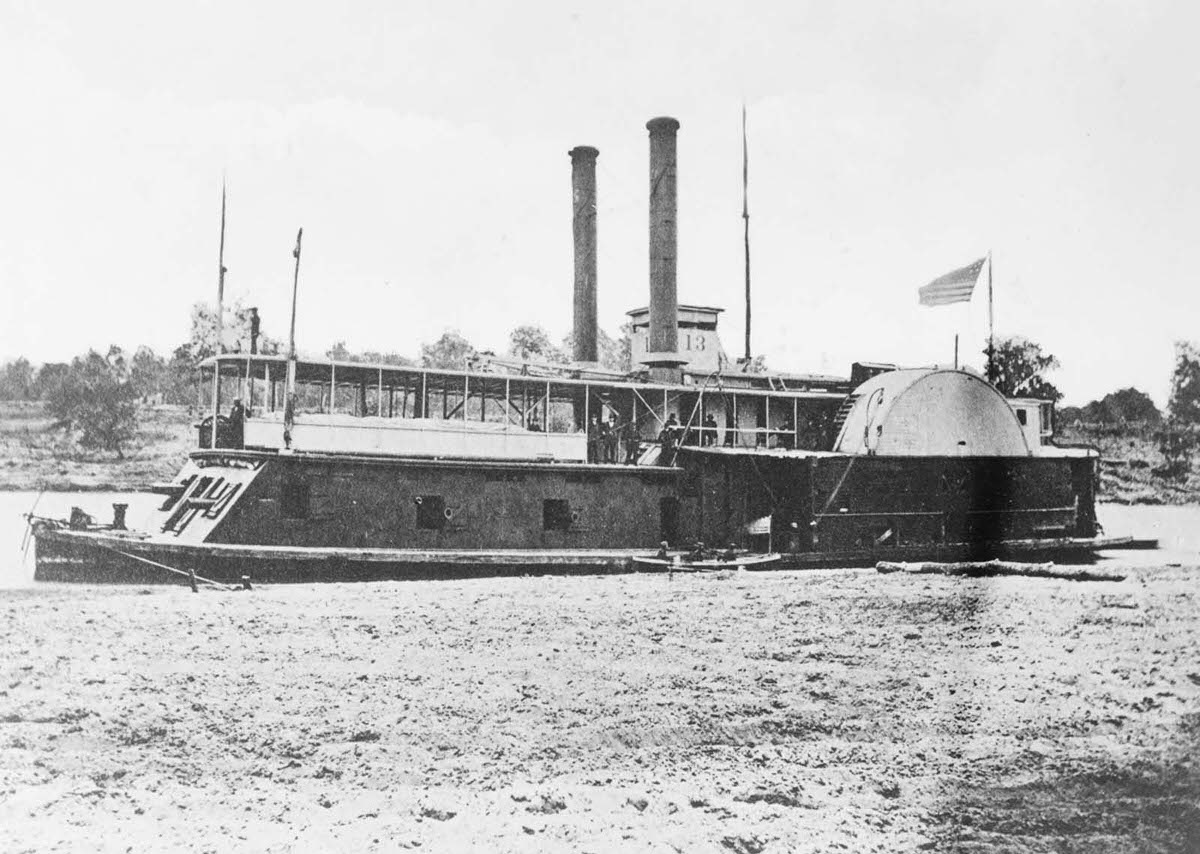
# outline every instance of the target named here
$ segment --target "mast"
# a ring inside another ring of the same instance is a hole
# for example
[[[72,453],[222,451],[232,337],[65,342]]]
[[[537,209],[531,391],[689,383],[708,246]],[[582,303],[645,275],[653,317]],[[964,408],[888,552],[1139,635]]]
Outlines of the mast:
[[[223,351],[223,301],[225,277],[227,270],[223,261],[226,221],[226,184],[223,176],[222,187],[221,216],[219,250],[219,266],[216,323],[216,354],[220,355]]]
[[[218,267],[218,290],[216,312],[216,331],[215,354],[219,358],[223,351],[223,303],[224,281],[227,270],[223,261],[226,220],[226,183],[223,175]],[[220,373],[221,365],[218,358],[214,365],[210,441],[210,448],[217,448],[217,429],[220,404],[221,388]]]
[[[292,253],[295,260],[294,267],[293,294],[291,312],[288,358],[293,361],[296,359],[295,334],[296,322],[296,310],[298,287],[298,274],[301,254],[302,228],[298,232],[296,246]]]
[[[749,366],[751,359],[751,285],[748,192],[748,150],[746,126],[746,108],[743,103],[742,116],[743,144],[743,207],[744,235],[745,271],[745,349],[744,356],[745,364]]]
[[[295,260],[294,267],[293,291],[288,354],[284,422],[283,435],[285,448],[291,449],[292,430],[294,425],[296,371],[297,367],[297,360],[295,340],[296,311],[298,287],[298,276],[301,252],[302,228],[297,233],[297,240],[293,255]]]

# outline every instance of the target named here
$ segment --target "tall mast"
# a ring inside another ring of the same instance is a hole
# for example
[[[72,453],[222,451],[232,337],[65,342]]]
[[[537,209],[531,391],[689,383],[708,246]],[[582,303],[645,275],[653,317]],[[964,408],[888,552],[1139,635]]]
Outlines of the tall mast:
[[[227,271],[223,261],[226,220],[226,183],[223,175],[222,186],[221,217],[220,232],[219,255],[218,295],[217,302],[216,325],[216,352],[219,356],[223,351],[223,303],[225,276]]]
[[[292,304],[287,367],[283,435],[285,448],[291,450],[292,434],[294,425],[296,373],[297,369],[295,338],[296,310],[298,286],[298,275],[301,251],[302,227],[297,233],[297,240],[293,255],[295,260],[294,269]]]
[[[288,358],[292,360],[296,359],[295,334],[297,293],[298,289],[298,275],[301,252],[302,227],[298,232],[296,245],[293,254],[295,260],[294,269],[293,294],[291,312]]]
[[[748,205],[748,150],[746,126],[746,108],[743,103],[742,115],[743,145],[743,206],[744,234],[745,269],[745,350],[744,354],[745,364],[749,365],[751,358],[751,281],[750,258],[749,220]]]

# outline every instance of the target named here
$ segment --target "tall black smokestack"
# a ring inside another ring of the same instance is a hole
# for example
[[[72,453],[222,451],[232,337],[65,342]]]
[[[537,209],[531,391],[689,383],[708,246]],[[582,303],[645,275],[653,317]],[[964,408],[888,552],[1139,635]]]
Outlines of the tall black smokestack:
[[[678,355],[677,329],[678,319],[677,294],[677,245],[676,132],[680,125],[676,118],[660,117],[647,122],[650,140],[650,207],[649,230],[650,275],[649,328],[649,352],[643,360],[653,368],[674,369],[684,362]],[[665,374],[654,378],[662,380],[670,378]]]
[[[598,362],[597,333],[597,223],[596,200],[596,162],[599,152],[595,147],[579,146],[570,150],[572,170],[574,252],[574,338],[573,359],[578,362]]]

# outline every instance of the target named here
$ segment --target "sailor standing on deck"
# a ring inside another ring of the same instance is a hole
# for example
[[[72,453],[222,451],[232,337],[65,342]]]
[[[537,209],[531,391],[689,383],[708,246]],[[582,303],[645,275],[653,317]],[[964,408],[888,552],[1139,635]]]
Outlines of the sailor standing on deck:
[[[602,457],[602,461],[606,463],[615,463],[617,460],[617,453],[618,437],[610,421],[606,418],[601,421],[599,426],[600,446]]]
[[[236,448],[242,448],[244,440],[244,431],[246,412],[240,398],[236,398],[233,403],[230,411],[229,422],[229,446]]]
[[[678,442],[679,425],[675,413],[671,413],[659,435],[661,448],[659,461],[661,465],[672,465],[674,460],[675,452]]]
[[[587,463],[596,463],[600,461],[600,446],[601,434],[599,421],[596,416],[592,416],[589,421],[587,427]]]

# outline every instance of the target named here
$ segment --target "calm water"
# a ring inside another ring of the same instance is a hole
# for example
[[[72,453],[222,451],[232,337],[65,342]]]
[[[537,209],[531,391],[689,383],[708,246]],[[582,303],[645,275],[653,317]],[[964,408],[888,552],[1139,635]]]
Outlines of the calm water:
[[[60,518],[68,517],[72,506],[79,506],[100,522],[111,522],[113,501],[128,502],[127,522],[135,530],[161,500],[161,496],[144,493],[70,493],[0,492],[0,589],[33,586],[33,546],[22,552],[25,524],[24,515],[36,506],[36,515]],[[1107,534],[1159,538],[1161,547],[1157,552],[1113,551],[1104,556],[1105,564],[1144,565],[1159,565],[1167,563],[1200,564],[1200,506],[1166,507],[1104,505],[1100,511],[1100,518]]]

